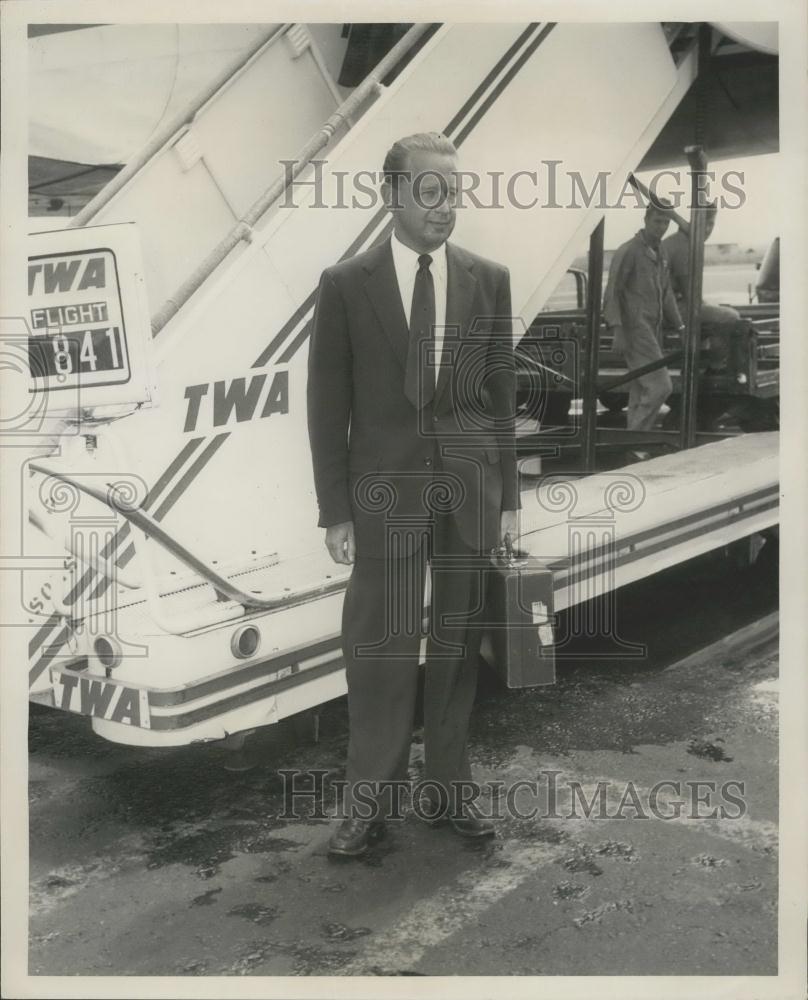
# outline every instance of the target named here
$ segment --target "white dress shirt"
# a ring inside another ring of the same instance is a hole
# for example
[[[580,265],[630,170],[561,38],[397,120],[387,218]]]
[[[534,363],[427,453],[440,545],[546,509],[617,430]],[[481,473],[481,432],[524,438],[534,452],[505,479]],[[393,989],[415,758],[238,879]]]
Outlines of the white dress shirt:
[[[446,316],[447,292],[447,268],[446,243],[430,253],[432,260],[430,267],[434,285],[436,320],[434,334],[434,343],[436,362],[436,382],[442,354]],[[394,265],[402,302],[409,327],[415,279],[419,267],[418,262],[419,254],[400,241],[393,232],[391,243]]]

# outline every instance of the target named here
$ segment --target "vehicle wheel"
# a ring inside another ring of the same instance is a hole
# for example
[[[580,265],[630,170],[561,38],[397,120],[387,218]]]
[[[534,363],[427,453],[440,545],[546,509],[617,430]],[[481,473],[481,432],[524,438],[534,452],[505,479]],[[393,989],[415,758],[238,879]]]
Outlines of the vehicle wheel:
[[[627,398],[626,394],[612,393],[602,393],[598,398],[600,403],[611,413],[618,413],[622,411],[626,404]]]

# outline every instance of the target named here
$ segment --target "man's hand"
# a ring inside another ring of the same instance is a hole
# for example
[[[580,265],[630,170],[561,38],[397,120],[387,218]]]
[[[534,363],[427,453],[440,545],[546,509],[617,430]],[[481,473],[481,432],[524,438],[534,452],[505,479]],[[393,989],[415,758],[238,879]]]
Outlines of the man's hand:
[[[354,526],[353,521],[346,521],[326,528],[325,543],[333,560],[338,563],[353,564],[355,560],[355,549]]]
[[[518,510],[506,510],[501,513],[500,541],[502,545],[506,545],[506,536],[510,536],[510,544],[514,547],[518,536]]]

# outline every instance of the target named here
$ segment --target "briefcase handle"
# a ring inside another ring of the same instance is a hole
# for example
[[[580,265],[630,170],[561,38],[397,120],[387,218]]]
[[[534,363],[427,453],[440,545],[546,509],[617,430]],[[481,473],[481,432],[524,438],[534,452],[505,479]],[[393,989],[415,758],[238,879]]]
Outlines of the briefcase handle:
[[[495,546],[491,551],[492,560],[496,565],[501,566],[513,567],[528,562],[528,554],[518,549],[514,548],[512,539],[510,533],[506,533],[503,545]]]

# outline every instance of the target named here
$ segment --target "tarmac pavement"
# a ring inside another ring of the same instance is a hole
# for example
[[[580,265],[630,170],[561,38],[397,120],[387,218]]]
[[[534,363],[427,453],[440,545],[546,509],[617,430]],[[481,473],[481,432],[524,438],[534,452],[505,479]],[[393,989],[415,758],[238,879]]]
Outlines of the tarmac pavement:
[[[325,848],[334,823],[309,803],[298,819],[286,819],[282,767],[326,771],[326,812],[333,804],[328,782],[342,777],[347,733],[345,699],[323,706],[318,743],[304,720],[288,720],[255,735],[246,752],[255,767],[239,774],[224,769],[227,753],[214,745],[166,751],[115,746],[93,735],[85,719],[32,706],[30,722],[30,973],[100,975],[774,975],[777,970],[777,650],[775,641],[754,650],[725,651],[666,670],[676,660],[774,606],[772,582],[734,600],[728,567],[707,560],[690,588],[675,573],[660,581],[651,603],[665,612],[649,618],[647,586],[621,596],[624,627],[649,645],[642,661],[600,662],[581,656],[560,666],[555,687],[509,692],[483,673],[469,741],[475,780],[502,783],[499,805],[519,780],[493,841],[466,842],[446,827],[430,828],[409,813],[360,859],[331,858]],[[727,588],[720,613],[686,618],[687,601],[698,601],[718,583]],[[422,775],[422,745],[416,731],[409,768],[414,782]]]

